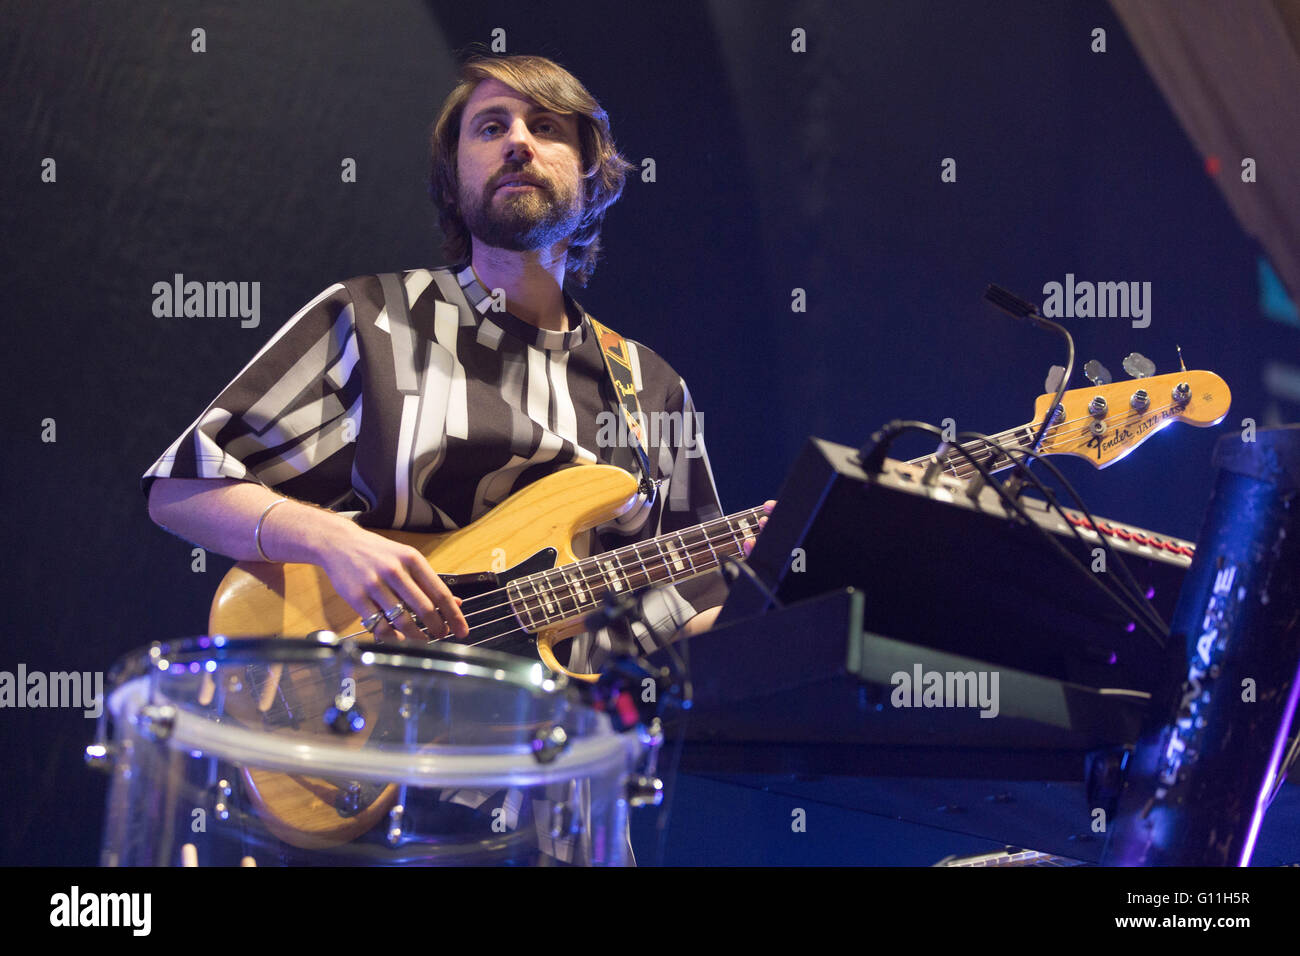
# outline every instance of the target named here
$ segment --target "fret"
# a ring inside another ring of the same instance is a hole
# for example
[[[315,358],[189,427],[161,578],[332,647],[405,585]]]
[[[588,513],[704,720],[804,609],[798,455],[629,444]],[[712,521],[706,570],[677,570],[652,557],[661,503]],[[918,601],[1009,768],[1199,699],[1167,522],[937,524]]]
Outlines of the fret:
[[[675,534],[682,547],[686,562],[689,566],[690,570],[693,574],[695,570],[695,565],[690,553],[690,546],[686,542],[684,537],[685,531],[679,531]]]
[[[713,546],[711,534],[707,525],[701,526],[701,528],[706,546],[709,548],[714,564],[719,565],[721,564],[716,551]]]
[[[507,601],[512,611],[525,629],[531,629],[531,621],[528,616],[522,600],[522,589],[519,581],[508,583],[506,590]]]
[[[512,586],[515,587],[519,602],[517,606],[512,601],[512,607],[526,629],[532,631],[537,631],[539,622],[535,619],[529,597],[524,593],[524,587],[525,579],[514,582]],[[540,612],[540,597],[537,592],[536,582],[526,581],[533,590],[533,600],[537,600],[539,605],[538,609]]]
[[[730,517],[726,518],[727,527],[736,547],[735,555],[739,556],[743,554],[743,547],[744,537],[738,534],[737,526],[739,519],[738,515],[735,521]]]
[[[681,559],[677,551],[673,546],[671,541],[665,541],[668,554],[668,559],[672,567],[679,572],[684,571],[686,567],[685,563]]]
[[[751,530],[748,516],[741,516],[738,522],[744,538],[756,537],[758,530],[756,526]]]
[[[556,604],[551,599],[552,590],[549,580],[549,574],[542,574],[543,587],[539,588],[536,582],[533,583],[533,589],[539,600],[540,607],[546,616],[544,620],[556,620]]]
[[[577,580],[561,568],[561,573],[565,580],[568,586],[573,592],[576,606],[581,607],[583,604],[590,603],[592,599],[586,585],[585,575],[580,574]],[[581,561],[578,566],[581,573]]]
[[[651,585],[672,582],[673,574],[662,546],[657,539],[653,539],[645,544],[653,546],[655,553],[647,559],[643,558],[642,563],[648,581]],[[654,572],[662,569],[662,577],[656,577]]]
[[[622,548],[612,553],[611,557],[617,557],[621,564],[625,562],[620,555],[624,551],[630,551],[634,562],[640,567],[622,567],[623,573],[628,585],[629,589],[634,590],[644,587],[651,586],[655,583],[645,562],[640,553],[638,542],[626,548]]]
[[[620,578],[616,564],[612,561],[606,559],[603,563],[597,560],[597,568],[603,570],[606,578],[609,582],[612,590],[616,593],[619,593],[626,589],[626,585],[623,579]]]

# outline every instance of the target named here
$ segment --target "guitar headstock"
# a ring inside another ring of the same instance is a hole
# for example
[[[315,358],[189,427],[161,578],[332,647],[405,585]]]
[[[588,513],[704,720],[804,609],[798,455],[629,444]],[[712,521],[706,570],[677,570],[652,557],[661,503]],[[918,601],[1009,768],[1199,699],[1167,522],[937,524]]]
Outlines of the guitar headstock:
[[[1206,371],[1180,371],[1171,373],[1069,390],[1062,397],[1060,405],[1063,410],[1045,435],[1041,452],[1051,454],[1072,454],[1086,459],[1099,468],[1104,468],[1123,457],[1170,423],[1178,421],[1200,427],[1208,427],[1221,422],[1230,407],[1231,393],[1226,383],[1217,374]],[[1036,399],[1034,422],[1040,424],[1048,411],[1055,393],[1047,393]]]

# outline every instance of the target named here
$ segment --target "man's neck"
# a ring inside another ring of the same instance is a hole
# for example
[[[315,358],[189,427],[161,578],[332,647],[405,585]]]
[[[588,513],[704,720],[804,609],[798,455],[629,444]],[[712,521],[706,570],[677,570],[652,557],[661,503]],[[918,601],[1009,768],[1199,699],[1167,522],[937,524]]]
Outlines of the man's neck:
[[[471,264],[479,281],[488,291],[503,290],[507,310],[518,318],[543,330],[568,331],[569,324],[562,287],[566,262],[566,247],[558,246],[548,250],[514,252],[484,245],[474,239]]]

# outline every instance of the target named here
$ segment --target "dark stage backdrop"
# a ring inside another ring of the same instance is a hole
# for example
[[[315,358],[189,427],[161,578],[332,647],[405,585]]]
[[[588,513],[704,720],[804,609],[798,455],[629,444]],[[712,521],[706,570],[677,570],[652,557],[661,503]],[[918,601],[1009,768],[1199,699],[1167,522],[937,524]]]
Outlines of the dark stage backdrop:
[[[1193,538],[1210,489],[1212,442],[1227,430],[1297,417],[1296,401],[1266,393],[1261,370],[1270,360],[1296,373],[1300,328],[1263,317],[1259,304],[1260,251],[1242,233],[1107,5],[1100,2],[592,3],[251,0],[221,4],[124,0],[4,1],[2,11],[3,296],[8,303],[5,422],[5,621],[0,670],[101,670],[133,647],[203,631],[210,594],[229,563],[214,555],[196,572],[189,546],[149,522],[137,477],[295,310],[336,279],[436,263],[438,238],[425,188],[428,128],[452,80],[456,52],[503,37],[508,51],[547,54],[571,68],[606,105],[624,153],[654,176],[633,176],[605,231],[606,260],[580,298],[593,314],[665,355],[692,386],[725,507],[733,511],[773,495],[806,435],[857,443],[887,419],[905,416],[991,432],[1027,421],[1049,365],[1064,358],[1055,338],[1012,323],[980,303],[991,280],[1038,300],[1051,280],[1151,282],[1151,325],[1137,330],[1124,318],[1070,320],[1082,362],[1095,356],[1118,374],[1122,356],[1136,349],[1170,372],[1180,344],[1189,367],[1218,371],[1235,392],[1229,420],[1212,430],[1174,426],[1107,472],[1064,464],[1097,513]],[[75,711],[1,711],[0,863],[94,863],[106,782],[81,767],[94,724]],[[187,280],[260,283],[259,320],[154,317],[154,284],[179,274]],[[1105,30],[1106,52],[1093,52],[1095,28]],[[944,159],[955,161],[955,181],[943,182]]]

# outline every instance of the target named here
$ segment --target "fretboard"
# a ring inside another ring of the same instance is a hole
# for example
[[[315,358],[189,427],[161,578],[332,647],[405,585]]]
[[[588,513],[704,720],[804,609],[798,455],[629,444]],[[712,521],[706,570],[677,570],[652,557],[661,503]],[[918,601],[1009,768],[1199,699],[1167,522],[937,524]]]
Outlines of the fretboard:
[[[990,472],[997,472],[1013,466],[1011,460],[1004,454],[977,440],[962,443],[974,458]],[[1002,445],[1020,449],[1031,448],[1038,426],[1027,424],[989,437]],[[960,452],[950,451],[943,462],[942,469],[945,474],[964,481],[974,478],[978,473],[973,465]],[[934,459],[932,454],[911,460],[908,465],[927,465]],[[1043,451],[1050,444],[1045,435]]]
[[[535,631],[590,612],[599,607],[608,592],[629,593],[647,587],[675,583],[719,568],[726,558],[743,558],[743,540],[757,536],[764,508],[758,507],[620,548],[553,569],[510,581],[506,590],[510,605],[528,631]]]

